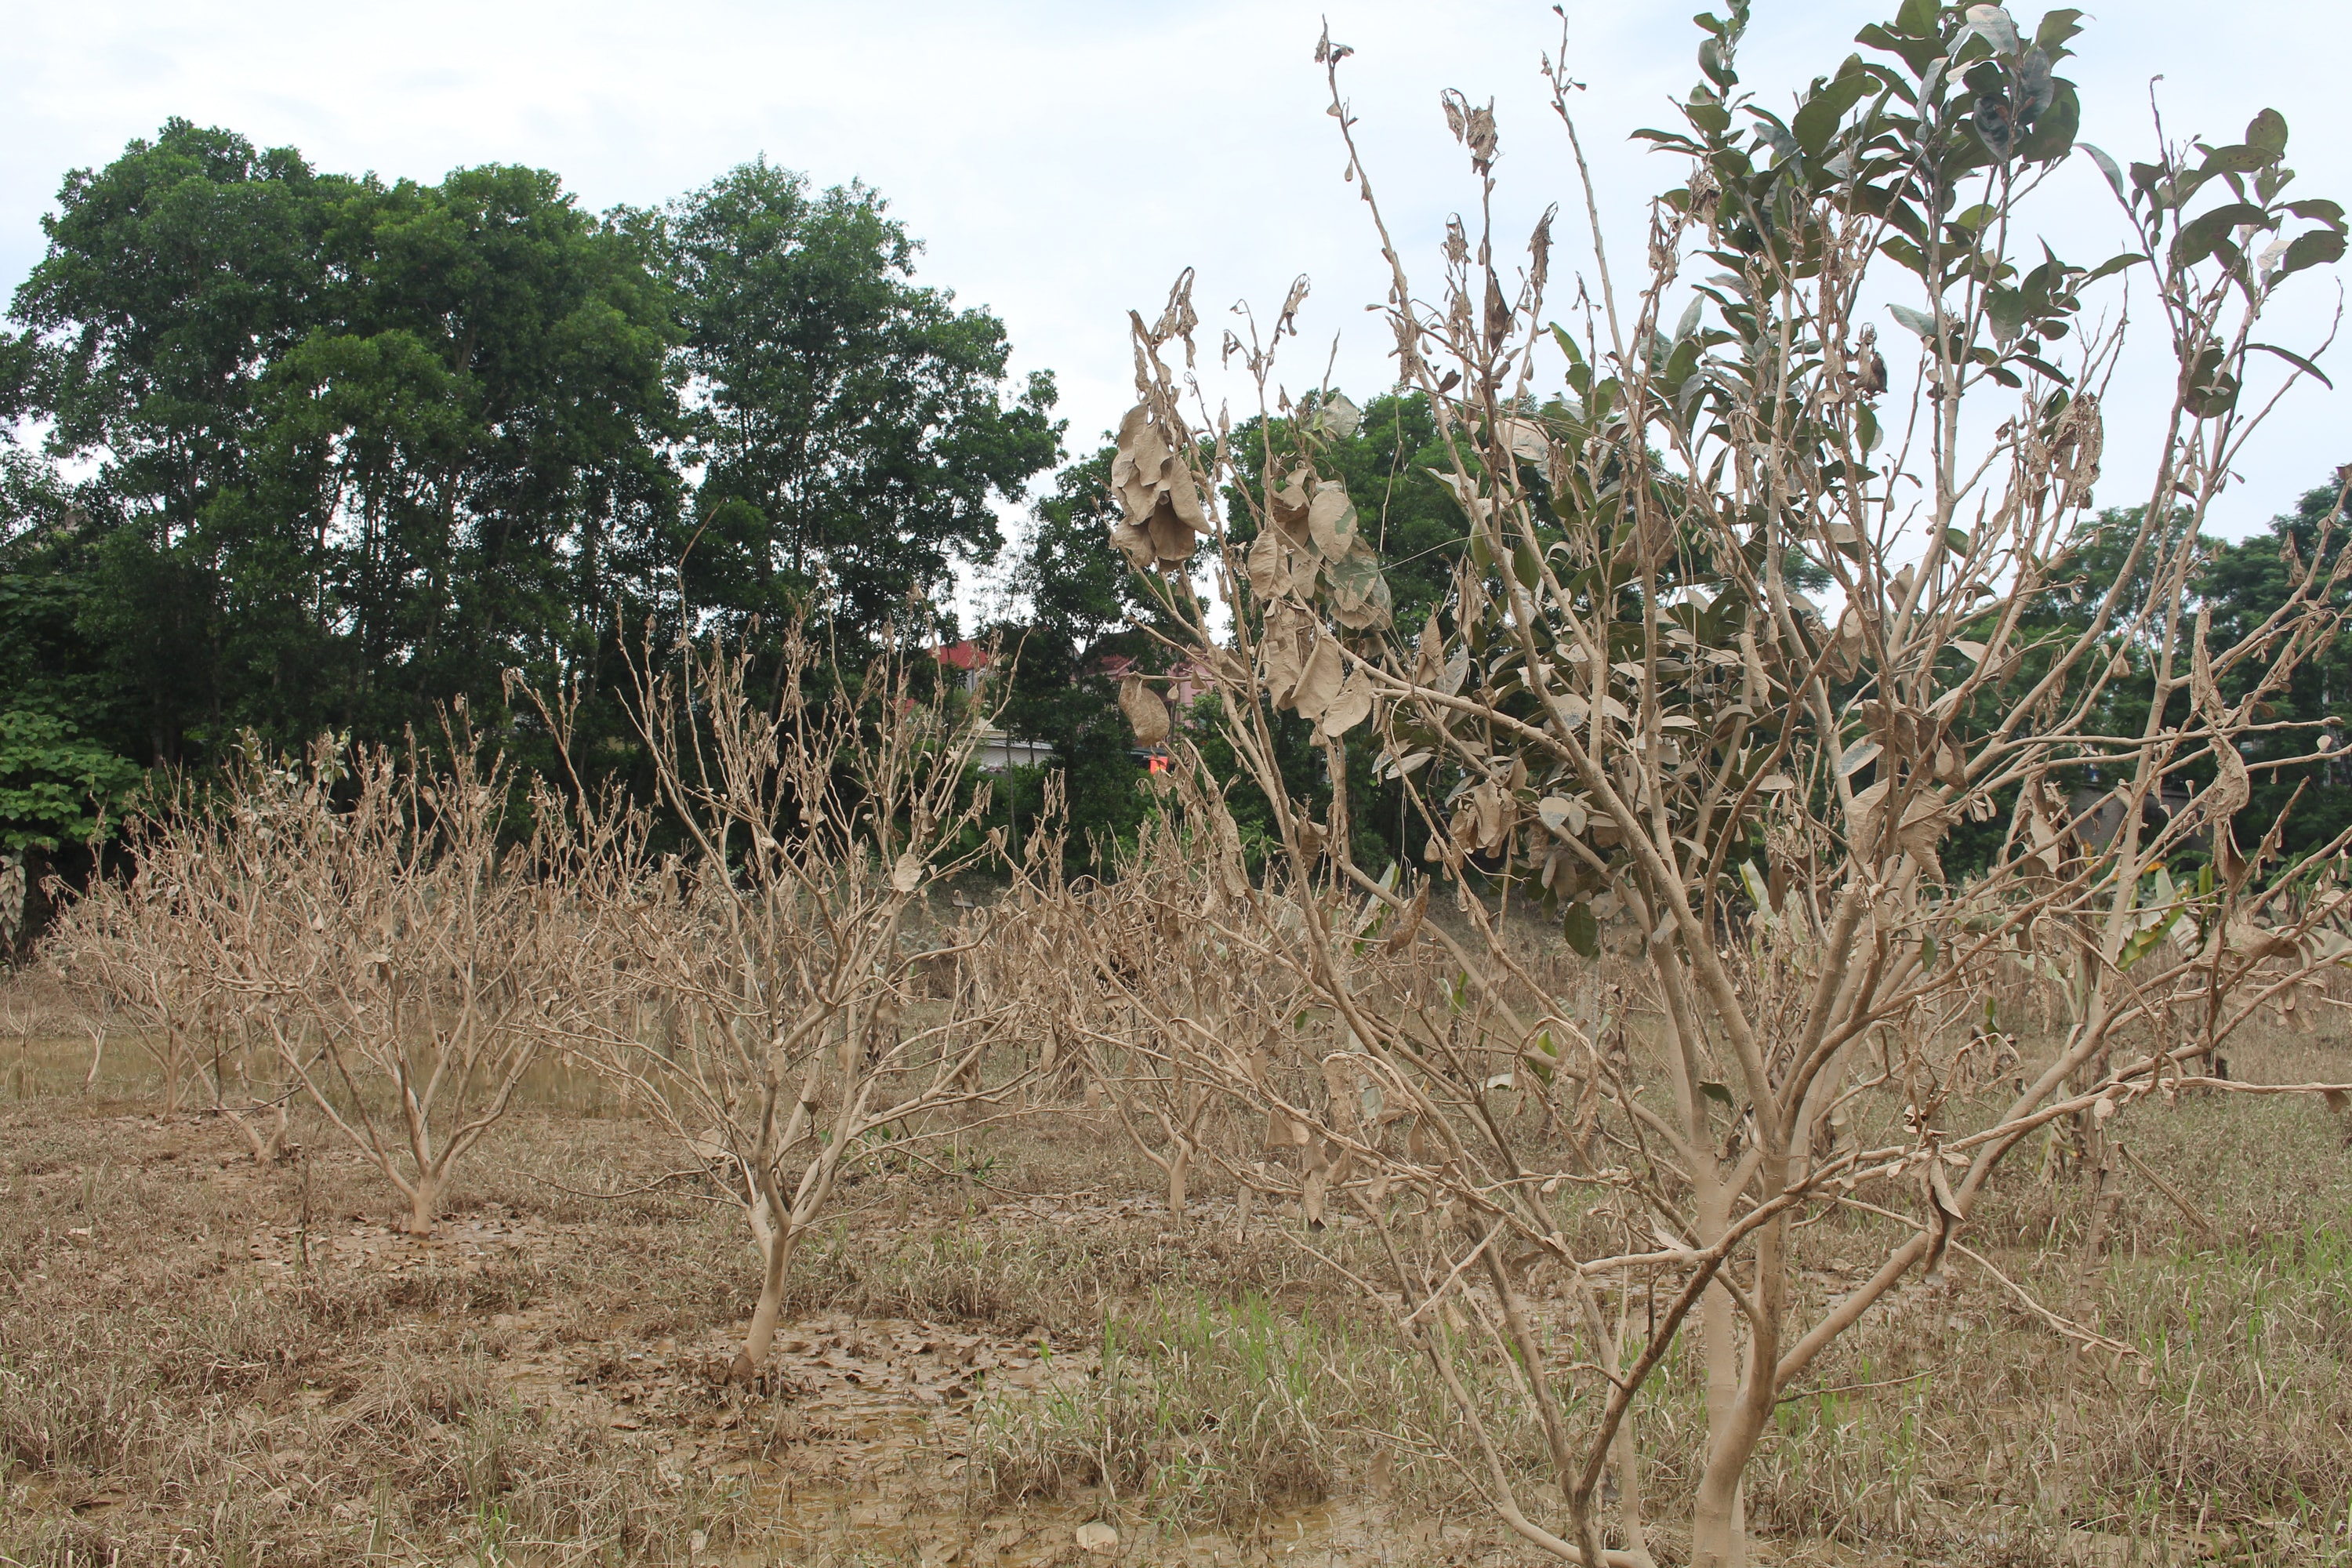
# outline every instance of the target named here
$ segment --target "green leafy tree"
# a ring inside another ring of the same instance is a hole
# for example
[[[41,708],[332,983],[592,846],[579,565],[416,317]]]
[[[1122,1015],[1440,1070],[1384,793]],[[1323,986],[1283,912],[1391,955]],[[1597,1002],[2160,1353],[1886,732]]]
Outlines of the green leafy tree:
[[[643,227],[583,213],[551,173],[499,166],[458,170],[436,185],[320,174],[291,149],[259,151],[234,133],[175,120],[102,170],[68,174],[44,258],[16,296],[12,313],[28,331],[1,357],[11,411],[47,418],[55,452],[97,461],[67,535],[46,538],[19,607],[49,618],[48,648],[68,650],[75,680],[104,689],[104,740],[124,752],[164,762],[209,761],[243,728],[288,744],[331,727],[385,740],[447,700],[496,707],[505,668],[597,682],[621,622],[641,624],[677,511],[674,318]],[[54,624],[70,605],[75,637]]]
[[[331,186],[291,149],[259,151],[240,136],[173,119],[153,142],[135,141],[107,168],[68,173],[58,195],[59,212],[44,219],[49,250],[16,294],[11,314],[28,330],[13,359],[12,412],[47,418],[55,450],[105,458],[86,492],[89,549],[52,552],[51,563],[89,574],[88,638],[104,662],[104,683],[135,707],[136,742],[151,756],[177,757],[185,727],[219,710],[217,630],[209,588],[220,563],[202,527],[206,510],[243,483],[256,424],[256,393],[268,367],[314,321],[323,276],[319,240]]]
[[[1051,745],[1066,787],[1069,869],[1096,865],[1117,845],[1131,842],[1148,805],[1139,785],[1146,773],[1105,660],[1125,658],[1160,668],[1157,644],[1130,622],[1151,625],[1155,606],[1121,559],[1102,549],[1108,528],[1119,512],[1107,484],[1113,451],[1108,447],[1060,469],[1051,491],[1037,499],[1010,582],[1028,615],[991,629],[1010,682],[1000,722],[1010,733]],[[1043,806],[1042,770],[1016,769],[1000,783],[994,815],[1008,829],[1036,818]]]
[[[606,676],[622,626],[641,626],[680,493],[667,447],[678,433],[670,306],[643,234],[582,211],[551,173],[494,165],[457,171],[438,185],[368,186],[342,203],[327,235],[334,278],[331,317],[274,364],[260,398],[267,415],[253,487],[219,521],[243,552],[232,589],[253,622],[265,603],[293,617],[310,609],[316,636],[338,643],[340,673],[328,711],[284,721],[346,718],[365,733],[394,733],[433,701],[458,694],[495,705],[502,669],[520,667],[540,679]],[[269,647],[299,647],[303,638],[289,625]],[[267,649],[253,648],[241,663],[257,670]]]
[[[293,149],[257,150],[241,136],[173,118],[153,142],[135,141],[106,169],[70,172],[58,193],[59,212],[42,220],[49,249],[16,294],[12,315],[32,330],[25,403],[55,422],[55,445],[66,451],[105,450],[104,489],[127,510],[140,514],[165,543],[196,527],[209,502],[240,480],[254,429],[256,392],[268,367],[318,320],[324,274],[320,233],[331,198],[352,183],[318,174]]]
[[[684,363],[692,379],[697,448],[706,466],[680,569],[681,594],[695,611],[776,622],[801,611],[845,644],[872,643],[912,596],[927,595],[958,563],[992,561],[1003,542],[993,500],[1014,498],[1055,458],[1061,426],[1048,418],[1055,394],[1051,375],[1035,373],[1009,402],[1004,396],[1009,349],[1001,321],[982,310],[956,310],[951,293],[912,282],[919,246],[873,190],[857,184],[814,194],[805,177],[756,160],[672,205],[666,216],[667,265],[684,321]]]
[[[101,813],[117,817],[142,778],[137,766],[77,732],[71,723],[52,715],[11,708],[0,710],[0,850],[17,858],[33,849],[50,854],[87,841],[101,829]]]
[[[79,509],[52,463],[12,442],[0,442],[0,949],[26,900],[45,909],[39,882],[60,859],[74,867],[83,847],[117,818],[141,779],[122,728],[123,696],[98,675],[104,659],[87,636],[92,580]]]

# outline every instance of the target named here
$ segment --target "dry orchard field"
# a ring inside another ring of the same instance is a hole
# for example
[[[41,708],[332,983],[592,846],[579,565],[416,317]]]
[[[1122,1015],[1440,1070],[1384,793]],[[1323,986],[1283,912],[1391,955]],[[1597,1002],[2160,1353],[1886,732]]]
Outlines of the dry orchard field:
[[[1328,37],[1333,113],[1384,255],[1398,364],[1436,410],[1469,540],[1444,606],[1396,626],[1376,527],[1323,460],[1351,405],[1284,391],[1276,359],[1301,299],[1224,335],[1270,416],[1242,434],[1199,394],[1190,275],[1133,334],[1139,402],[1120,427],[1112,538],[1159,600],[1153,629],[1212,696],[1180,727],[1150,676],[1121,692],[1139,739],[1169,748],[1145,831],[1076,879],[1050,826],[1008,853],[972,766],[989,712],[893,659],[848,672],[800,646],[772,684],[724,646],[643,650],[633,706],[655,798],[518,773],[464,714],[409,750],[263,757],[127,825],[133,874],[79,895],[0,998],[12,1075],[0,1147],[0,1559],[21,1563],[343,1562],[1696,1563],[2352,1562],[2352,1068],[2344,1047],[2345,840],[2288,862],[2239,746],[2298,667],[2343,632],[2342,504],[2276,616],[2229,637],[2193,592],[2205,515],[2300,356],[2251,357],[2272,294],[2344,249],[2341,209],[2289,193],[2282,119],[2129,166],[2074,142],[2074,19],[1907,3],[1785,122],[1743,95],[1734,66],[1747,7],[1702,20],[1701,82],[1660,145],[1688,163],[1631,253],[1595,247],[1572,289],[1555,287],[1549,215],[1516,260],[1482,216],[1449,226],[1425,288],[1381,216]],[[2104,475],[2100,393],[2120,361],[2124,286],[2181,370],[2154,472]],[[2107,174],[2139,244],[2104,266],[2070,268],[2032,244],[2020,205],[2071,153]],[[1429,844],[1414,864],[1365,864],[1347,805],[1350,749],[1403,788]],[[2041,613],[2080,577],[2096,481],[2145,500],[2081,620]],[[1446,96],[1479,215],[1493,211],[1500,134],[1489,110]],[[566,697],[518,692],[539,727],[568,742]],[[1572,79],[1551,64],[1561,132],[1580,167]],[[2115,811],[2090,815],[2074,793],[2095,764]],[[1302,735],[1329,789],[1284,771]],[[1892,292],[1889,336],[1858,313]]]

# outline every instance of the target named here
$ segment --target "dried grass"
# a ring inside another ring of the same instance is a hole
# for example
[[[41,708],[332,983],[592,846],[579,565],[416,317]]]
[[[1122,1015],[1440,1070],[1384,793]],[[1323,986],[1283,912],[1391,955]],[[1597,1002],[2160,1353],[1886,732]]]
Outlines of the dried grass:
[[[661,1156],[656,1130],[625,1117],[583,1115],[590,1084],[550,1067],[449,1195],[452,1224],[544,1237],[475,1268],[434,1255],[378,1270],[341,1268],[334,1245],[409,1247],[369,1170],[330,1142],[311,1142],[311,1269],[295,1269],[301,1165],[255,1168],[229,1129],[77,1093],[87,1044],[64,1028],[30,1048],[32,1097],[0,1103],[0,1551],[18,1563],[348,1562],[368,1552],[554,1562],[583,1545],[607,1561],[688,1563],[697,1531],[709,1551],[790,1540],[791,1561],[846,1563],[877,1548],[853,1499],[895,1499],[908,1553],[1023,1520],[1044,1557],[1077,1517],[1114,1518],[1141,1562],[1175,1561],[1176,1541],[1204,1529],[1241,1542],[1312,1519],[1343,1562],[1384,1540],[1408,1562],[1496,1542],[1423,1361],[1394,1351],[1356,1292],[1299,1248],[1303,1239],[1355,1267],[1370,1236],[1347,1223],[1309,1238],[1292,1204],[1260,1207],[1237,1237],[1231,1182],[1213,1177],[1184,1227],[1168,1224],[1160,1173],[1127,1151],[1102,1113],[1059,1106],[990,1133],[984,1176],[922,1171],[850,1184],[795,1275],[787,1320],[929,1320],[1105,1373],[1057,1389],[998,1385],[971,1418],[944,1409],[927,1454],[970,1453],[971,1477],[838,1468],[871,1434],[815,1413],[787,1387],[730,1395],[709,1381],[757,1287],[739,1223],[677,1189],[593,1199]],[[2339,1122],[2316,1106],[2211,1097],[2123,1130],[2137,1152],[2200,1203],[2227,1244],[2207,1248],[2158,1194],[2128,1185],[2085,1314],[2096,1329],[2144,1349],[2155,1381],[2077,1354],[1978,1274],[1956,1268],[1953,1295],[1906,1299],[1823,1359],[1807,1396],[1784,1404],[1750,1477],[1749,1519],[1786,1562],[1907,1557],[1983,1564],[2192,1557],[2196,1539],[2252,1563],[2343,1562],[2352,1321],[2343,1228],[2307,1218],[2352,1211]],[[1964,1237],[2045,1299],[2064,1298],[2088,1221],[2088,1183],[2068,1173],[2045,1185],[2021,1165]],[[1641,1434],[1646,1463],[1672,1486],[1679,1430],[1701,1419],[1699,1368],[1678,1349]],[[1811,1280],[1885,1242],[1885,1222],[1842,1215],[1801,1233]],[[2297,1076],[2340,1045],[2281,1036],[2240,1051],[2241,1074]],[[747,1455],[761,1454],[745,1478],[677,1462],[698,1444]],[[1513,1468],[1538,1496],[1545,1464],[1537,1433],[1509,1433]],[[1654,1542],[1670,1562],[1683,1524],[1667,1511]],[[635,1431],[610,1426],[605,1409],[645,1412]],[[558,1369],[510,1385],[519,1365]]]

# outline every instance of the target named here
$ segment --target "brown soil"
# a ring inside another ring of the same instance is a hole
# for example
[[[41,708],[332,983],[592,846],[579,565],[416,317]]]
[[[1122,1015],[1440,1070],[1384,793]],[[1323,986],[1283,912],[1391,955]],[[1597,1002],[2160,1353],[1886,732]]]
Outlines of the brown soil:
[[[0,1563],[1383,1563],[1538,1562],[1492,1521],[1374,1307],[1305,1251],[1295,1215],[1258,1214],[1244,1232],[1213,1179],[1188,1226],[1173,1226],[1113,1122],[1066,1106],[987,1133],[988,1163],[868,1178],[845,1189],[824,1242],[803,1256],[775,1361],[751,1388],[724,1381],[755,1285],[740,1218],[688,1179],[626,1194],[678,1163],[651,1131],[554,1072],[459,1177],[447,1221],[429,1240],[401,1235],[392,1194],[322,1123],[297,1115],[295,1158],[262,1168],[221,1119],[152,1115],[135,1060],[120,1054],[87,1096],[76,1038],[63,1028],[10,1039],[0,1107]],[[2352,1173],[2339,1126],[2315,1106],[2217,1100],[2131,1129],[2133,1150],[2204,1206],[2224,1242],[2202,1247],[2159,1194],[2131,1186],[2091,1294],[2068,1307],[2140,1352],[2130,1365],[2075,1356],[1988,1280],[1914,1289],[1835,1353],[1757,1463],[1748,1506],[1770,1563],[2340,1562],[2352,1484]],[[2020,1167],[1967,1237],[2046,1300],[2067,1300],[2084,1216],[2079,1187]],[[1809,1289],[1832,1297],[1875,1245],[1867,1225],[1839,1220],[1808,1231]],[[2342,1047],[2287,1040],[2241,1053],[2240,1072],[2278,1076],[2341,1062]],[[1689,1375],[1669,1370],[1645,1447],[1697,1414]],[[1280,1395],[1286,1356],[1314,1373]],[[1671,1518],[1653,1544],[1676,1560]]]

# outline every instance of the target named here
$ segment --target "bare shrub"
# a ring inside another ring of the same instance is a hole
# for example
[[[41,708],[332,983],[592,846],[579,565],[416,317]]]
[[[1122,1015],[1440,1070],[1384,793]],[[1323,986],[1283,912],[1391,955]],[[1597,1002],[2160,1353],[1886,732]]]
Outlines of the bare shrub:
[[[1631,1422],[1678,1331],[1696,1325],[1706,1420],[1687,1439],[1693,1562],[1747,1560],[1742,1479],[1791,1383],[1910,1277],[1937,1284],[1964,1262],[2086,1353],[2127,1360],[2135,1349],[2033,1299],[1959,1239],[1997,1165],[2028,1139],[2068,1127],[2092,1160],[2115,1113],[2189,1090],[2343,1095],[2345,1085],[2248,1085],[2202,1069],[2231,1035],[2340,954],[2339,893],[2312,883],[2346,841],[2265,884],[2284,822],[2236,826],[2251,784],[2240,747],[2272,694],[2342,626],[2341,504],[2278,614],[2228,641],[2194,598],[2201,522],[2274,399],[2246,391],[2261,311],[2292,272],[2343,252],[2339,210],[2287,197],[2284,121],[2268,110],[2228,149],[2164,147],[2131,181],[2093,150],[2138,239],[2104,267],[2071,267],[2025,245],[2021,202],[2073,145],[2074,89],[2050,73],[2078,27],[2059,11],[2029,37],[1999,8],[1910,5],[1862,40],[1892,58],[1816,79],[1791,123],[1735,91],[1745,5],[1711,18],[1683,130],[1648,135],[1692,168],[1651,210],[1640,286],[1620,291],[1599,244],[1574,330],[1549,326],[1550,215],[1514,268],[1487,217],[1448,225],[1439,293],[1423,304],[1364,184],[1393,282],[1387,310],[1404,379],[1430,397],[1469,537],[1450,595],[1425,625],[1395,634],[1378,546],[1322,449],[1351,411],[1326,392],[1295,405],[1274,383],[1274,339],[1227,337],[1261,390],[1260,450],[1242,465],[1218,411],[1183,406],[1195,320],[1183,283],[1155,326],[1135,318],[1139,395],[1111,476],[1126,515],[1110,531],[1217,680],[1226,736],[1275,810],[1282,862],[1262,889],[1229,886],[1207,831],[1157,845],[1186,864],[1155,879],[1158,928],[1309,987],[1329,1024],[1293,1021],[1323,1067],[1323,1093],[1286,1094],[1234,1034],[1192,1029],[1161,987],[1126,987],[1189,1078],[1310,1129],[1329,1182],[1388,1261],[1374,1290],[1450,1390],[1502,1519],[1562,1561],[1650,1563]],[[2123,322],[2085,304],[2134,262],[2147,267],[2180,375],[2142,509],[2104,521],[2090,511]],[[1370,744],[1429,829],[1427,882],[1357,865],[1346,816],[1348,746]],[[1541,1425],[1561,1498],[1548,1520],[1514,1489],[1470,1369],[1499,1363]],[[1902,1239],[1829,1293],[1799,1278],[1794,1224],[1834,1208],[1893,1217]],[[2051,982],[2061,1016],[2036,1058],[1983,1005],[2022,966]],[[1334,806],[1317,822],[1283,778],[1280,726],[1305,724],[1328,762]],[[1449,93],[1444,110],[1491,215],[1498,138],[1492,113]],[[1892,317],[1916,360],[1902,403],[1862,304],[1909,283]],[[1665,1081],[1643,1085],[1601,1023],[1646,1009]],[[2010,816],[1979,875],[1948,876],[1942,861],[1956,826]],[[1530,924],[1597,965],[1562,989],[1528,963]],[[1188,575],[1201,534],[1213,549],[1231,637]],[[2071,798],[2095,776],[2120,810],[2103,843]],[[2150,810],[2165,781],[2210,775],[2189,810]],[[2162,862],[2209,842],[2211,875],[2176,881]],[[1376,1104],[1410,1110],[1405,1149],[1363,1114]],[[1539,1101],[1550,1139],[1525,1133],[1501,1098]],[[1329,41],[1333,114],[1361,168]],[[1574,149],[1566,68],[1554,66],[1555,98]],[[1599,1486],[1613,1468],[1621,1506],[1603,1521]],[[1444,882],[1460,921],[1423,918]]]
[[[110,1024],[119,1015],[134,1026],[131,1035],[155,1067],[164,1114],[177,1113],[194,1093],[218,1101],[220,1086],[208,1071],[223,1016],[213,973],[199,962],[195,906],[184,884],[166,877],[134,879],[120,880],[96,877],[81,895],[68,901],[41,951],[42,961],[79,1005],[92,1032],[92,1060],[85,1083],[95,1083]],[[160,818],[145,817],[127,825],[135,862],[152,849]]]
[[[1224,1166],[1239,1184],[1245,1205],[1260,1190],[1297,1190],[1281,1160],[1307,1143],[1305,1126],[1273,1123],[1257,1158],[1212,1142],[1234,1121],[1214,1079],[1202,1076],[1194,1063],[1202,1051],[1231,1050],[1262,1074],[1276,1070],[1268,1051],[1290,1041],[1283,1019],[1309,999],[1304,989],[1276,971],[1232,962],[1234,956],[1184,912],[1203,898],[1221,907],[1249,889],[1236,827],[1223,801],[1195,769],[1152,776],[1160,808],[1141,826],[1135,851],[1119,858],[1114,881],[1066,889],[1073,957],[1056,974],[1087,1056],[1093,1096],[1109,1107],[1131,1145],[1160,1174],[1171,1220],[1184,1224],[1194,1175],[1205,1162]]]
[[[793,637],[774,706],[755,700],[747,655],[715,645],[684,647],[674,668],[640,666],[636,720],[650,750],[661,803],[682,827],[692,856],[644,862],[642,823],[592,802],[581,805],[606,869],[589,879],[603,895],[595,935],[571,954],[575,983],[603,998],[570,1041],[663,1124],[743,1215],[762,1258],[761,1289],[733,1375],[748,1379],[766,1360],[785,1300],[791,1258],[822,1215],[845,1167],[908,1162],[923,1141],[961,1129],[967,1115],[1015,1089],[1021,1069],[989,1077],[991,1052],[1016,1046],[1024,1008],[966,963],[979,942],[1017,942],[1011,910],[943,948],[926,947],[910,928],[929,886],[966,868],[991,847],[973,829],[987,799],[968,782],[988,715],[938,688],[920,691],[907,661],[888,658],[825,696],[805,696],[804,683],[821,675],[813,647]],[[949,969],[944,1004],[919,1005],[921,974]],[[634,1026],[648,1005],[661,1026],[649,1039]]]
[[[186,1060],[192,1016],[260,1039],[283,1074],[402,1195],[411,1231],[429,1232],[454,1168],[501,1117],[563,1003],[555,981],[578,936],[563,878],[576,866],[561,813],[540,811],[520,842],[507,843],[513,772],[458,723],[446,732],[447,763],[436,766],[421,746],[350,751],[326,737],[299,762],[270,757],[251,745],[215,791],[189,796],[132,834],[134,873],[126,885],[101,881],[68,910],[59,939],[61,966],[137,1010],[164,1037],[167,1065]],[[258,1155],[273,1155],[284,1138],[283,1093],[276,1125],[266,1137],[245,1125]]]

